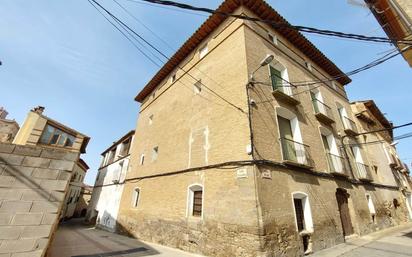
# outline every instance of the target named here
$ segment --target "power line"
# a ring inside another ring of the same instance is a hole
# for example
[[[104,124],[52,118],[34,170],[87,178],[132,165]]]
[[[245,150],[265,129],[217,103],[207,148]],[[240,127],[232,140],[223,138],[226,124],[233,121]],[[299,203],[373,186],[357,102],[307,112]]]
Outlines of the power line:
[[[89,2],[92,1],[98,6],[114,20],[127,30],[134,34],[136,36],[154,50],[167,60],[170,60],[170,58],[155,46],[149,42],[142,36],[132,29],[108,10],[95,0],[88,0]],[[200,84],[216,96],[239,111],[240,111],[245,114],[245,111],[241,108],[232,103],[228,100],[213,90],[189,73],[189,71],[184,70],[180,65],[176,66],[184,72],[185,73],[181,76],[187,75],[186,74],[196,81],[196,82],[200,82]],[[95,8],[97,7],[93,5]],[[148,57],[147,55],[144,56]],[[116,26],[115,27],[118,29]]]
[[[107,21],[123,35],[134,47],[150,61],[155,65],[158,67],[161,67],[161,65],[160,65],[145,53],[140,47],[136,45],[136,43],[127,36],[124,31],[123,31],[118,27],[103,14],[91,1],[94,1],[92,0],[86,0],[107,20]]]
[[[392,39],[384,37],[368,36],[359,34],[347,33],[336,31],[322,29],[318,29],[313,27],[292,25],[286,22],[284,23],[280,23],[269,20],[263,19],[223,12],[203,7],[199,7],[187,4],[177,2],[173,1],[161,0],[140,0],[146,2],[166,6],[170,6],[182,9],[208,13],[211,14],[217,14],[228,17],[234,17],[238,19],[247,20],[257,22],[261,22],[269,24],[276,28],[281,28],[286,27],[295,30],[308,33],[330,36],[335,37],[353,39],[362,41],[366,41],[382,43],[387,43],[394,44],[399,43],[403,44],[412,45],[412,41],[408,40],[400,40]]]

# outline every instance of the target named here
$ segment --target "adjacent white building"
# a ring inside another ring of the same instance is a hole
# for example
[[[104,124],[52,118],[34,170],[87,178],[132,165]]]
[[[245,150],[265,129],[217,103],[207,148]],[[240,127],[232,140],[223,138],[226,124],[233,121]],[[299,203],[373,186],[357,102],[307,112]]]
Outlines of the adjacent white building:
[[[112,231],[116,231],[116,222],[125,179],[128,168],[130,155],[130,147],[133,140],[135,131],[133,129],[108,148],[102,153],[102,161],[96,179],[93,192],[89,206],[87,217],[89,221],[96,219],[96,226]]]

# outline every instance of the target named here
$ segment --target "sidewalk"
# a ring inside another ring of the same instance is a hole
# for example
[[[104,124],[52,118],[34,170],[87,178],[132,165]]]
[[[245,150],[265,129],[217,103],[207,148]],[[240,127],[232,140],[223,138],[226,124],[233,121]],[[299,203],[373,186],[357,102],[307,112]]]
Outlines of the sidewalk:
[[[377,232],[362,237],[350,239],[345,243],[317,252],[308,256],[313,257],[390,257],[412,257],[412,223],[407,224]]]
[[[48,257],[107,257],[111,256],[120,257],[138,257],[145,256],[168,257],[200,257],[202,256],[189,253],[175,249],[155,244],[143,242],[136,239],[116,234],[86,226],[82,224],[82,220],[77,219],[73,219],[60,225],[50,248]]]

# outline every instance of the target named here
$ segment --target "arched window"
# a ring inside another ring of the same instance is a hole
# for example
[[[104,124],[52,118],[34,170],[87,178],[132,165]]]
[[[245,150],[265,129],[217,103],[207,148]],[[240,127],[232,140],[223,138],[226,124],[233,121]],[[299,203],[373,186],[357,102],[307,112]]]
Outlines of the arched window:
[[[293,201],[295,213],[295,218],[297,229],[300,233],[302,231],[313,232],[313,224],[311,211],[309,201],[307,194],[306,194],[302,192],[295,192],[291,195],[293,196]]]
[[[203,186],[199,184],[193,184],[195,185],[190,185],[188,188],[188,192],[187,211],[187,217],[203,217]]]

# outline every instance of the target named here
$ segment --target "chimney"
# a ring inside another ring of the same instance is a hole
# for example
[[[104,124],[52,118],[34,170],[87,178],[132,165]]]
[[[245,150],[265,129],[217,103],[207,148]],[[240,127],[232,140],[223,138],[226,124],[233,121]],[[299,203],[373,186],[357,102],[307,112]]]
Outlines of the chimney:
[[[8,112],[2,107],[0,107],[0,119],[6,119],[6,118],[8,114]]]
[[[32,111],[38,114],[42,114],[45,108],[46,107],[40,106],[38,106],[34,108],[30,111]]]

